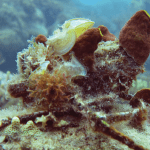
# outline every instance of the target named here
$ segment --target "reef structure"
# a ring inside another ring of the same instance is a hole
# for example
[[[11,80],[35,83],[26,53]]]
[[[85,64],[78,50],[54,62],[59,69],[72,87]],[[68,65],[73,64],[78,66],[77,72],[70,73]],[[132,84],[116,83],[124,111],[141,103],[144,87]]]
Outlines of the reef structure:
[[[1,147],[5,149],[11,149],[16,144],[17,149],[38,149],[35,141],[39,141],[40,145],[39,149],[102,149],[129,149],[142,150],[149,149],[149,145],[140,142],[142,141],[132,134],[139,132],[139,138],[142,134],[150,137],[149,127],[145,125],[147,122],[148,110],[149,96],[149,89],[144,89],[133,96],[128,93],[137,75],[144,72],[144,64],[150,53],[146,50],[144,57],[139,57],[140,53],[133,55],[129,53],[130,47],[127,46],[137,42],[137,37],[130,40],[130,32],[124,32],[128,27],[127,25],[121,30],[119,39],[109,32],[107,28],[102,25],[96,28],[92,28],[94,22],[90,20],[82,18],[77,18],[66,21],[60,29],[56,30],[53,35],[48,38],[42,35],[36,37],[29,41],[29,47],[18,53],[17,60],[18,74],[7,83],[7,96],[23,99],[21,109],[30,110],[20,114],[20,110],[18,107],[18,114],[11,117],[6,116],[2,118],[0,127],[1,143]],[[149,28],[149,14],[145,11],[141,10],[136,13],[127,24],[134,24],[136,16],[145,16],[144,26],[146,24]],[[143,41],[140,46],[142,52],[143,46],[147,45],[147,38],[145,42],[145,37],[141,37]],[[142,34],[149,35],[149,30],[143,30]],[[139,30],[136,30],[135,36],[141,34]],[[138,45],[134,44],[134,49],[139,49]],[[115,124],[119,123],[120,128]]]

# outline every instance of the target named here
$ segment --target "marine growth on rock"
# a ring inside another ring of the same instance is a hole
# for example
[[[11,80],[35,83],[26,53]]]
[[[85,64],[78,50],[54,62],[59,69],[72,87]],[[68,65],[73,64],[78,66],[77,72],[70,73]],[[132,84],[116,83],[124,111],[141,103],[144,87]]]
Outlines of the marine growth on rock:
[[[1,147],[5,149],[12,149],[14,147],[20,149],[37,149],[38,146],[42,149],[114,149],[124,149],[128,148],[138,150],[142,150],[149,149],[150,147],[143,142],[137,137],[142,137],[146,140],[146,136],[150,139],[149,126],[144,125],[147,121],[149,100],[149,89],[144,89],[137,92],[134,96],[129,94],[129,90],[137,75],[144,72],[144,63],[148,57],[150,48],[149,45],[150,41],[148,37],[149,33],[149,14],[145,11],[141,10],[132,17],[121,31],[118,40],[103,24],[96,28],[92,27],[94,22],[90,20],[82,18],[77,18],[66,21],[60,28],[54,31],[53,35],[47,38],[43,35],[39,35],[29,41],[29,47],[18,53],[17,60],[18,74],[14,76],[11,80],[7,82],[7,97],[16,98],[21,99],[22,103],[13,117],[2,116],[0,127],[1,143]],[[140,41],[140,46],[136,44]],[[137,22],[141,25],[136,26]],[[5,109],[1,111],[7,112]]]

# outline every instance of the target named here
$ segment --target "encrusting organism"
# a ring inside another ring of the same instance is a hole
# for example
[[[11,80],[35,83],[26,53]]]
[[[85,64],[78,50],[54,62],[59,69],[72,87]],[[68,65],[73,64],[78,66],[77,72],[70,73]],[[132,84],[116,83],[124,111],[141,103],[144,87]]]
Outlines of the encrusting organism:
[[[136,13],[129,21],[122,30],[120,34],[119,40],[109,32],[107,28],[103,26],[96,28],[92,28],[93,22],[83,18],[72,19],[67,21],[46,40],[45,44],[35,39],[31,40],[28,48],[18,53],[17,61],[18,65],[18,74],[12,80],[7,83],[7,94],[13,97],[22,99],[23,105],[22,107],[33,111],[30,114],[16,115],[17,118],[8,118],[1,120],[0,129],[4,135],[11,125],[14,119],[20,121],[20,125],[25,124],[29,121],[35,127],[44,132],[49,139],[57,139],[56,145],[60,140],[61,146],[68,139],[70,148],[79,148],[84,149],[89,148],[100,149],[104,149],[103,143],[111,143],[111,138],[116,140],[132,149],[139,150],[145,150],[147,145],[136,142],[136,137],[132,139],[131,132],[124,132],[125,128],[129,131],[133,129],[144,134],[148,134],[148,127],[145,129],[145,123],[148,115],[147,106],[150,103],[149,98],[149,89],[144,89],[137,92],[134,96],[129,94],[129,90],[138,74],[144,72],[144,63],[148,57],[149,53],[149,38],[146,39],[149,33],[149,16],[147,12],[141,10]],[[115,128],[115,123],[127,122],[125,125],[120,123],[121,128]],[[136,18],[138,23],[141,21],[139,26],[134,26]],[[139,47],[135,44],[141,39],[141,46]],[[14,140],[9,134],[4,141],[8,139]],[[103,137],[107,136],[112,137],[107,140]],[[147,27],[142,30],[142,26]],[[134,34],[134,36],[130,36],[130,33]],[[146,47],[144,55],[142,53]],[[135,50],[133,54],[129,53]],[[26,148],[25,143],[23,148]],[[50,145],[57,146],[50,143]]]
[[[85,32],[85,31],[93,26],[94,22],[91,21],[87,19],[82,18],[78,18],[76,19],[72,19],[68,21],[65,22],[62,26],[62,30],[58,29],[55,31],[54,32],[52,37],[51,35],[49,39],[48,37],[47,45],[48,43],[48,49],[51,54],[54,53],[56,55],[63,55],[70,51],[72,47],[73,47],[76,42],[76,39]]]

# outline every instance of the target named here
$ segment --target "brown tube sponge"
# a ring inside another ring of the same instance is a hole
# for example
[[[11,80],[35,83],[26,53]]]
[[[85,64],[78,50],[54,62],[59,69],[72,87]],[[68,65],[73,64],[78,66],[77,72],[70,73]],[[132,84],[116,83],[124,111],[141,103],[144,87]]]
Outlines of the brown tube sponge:
[[[99,28],[91,28],[93,29],[89,29],[81,35],[79,36],[73,48],[72,49],[72,50],[74,53],[77,59],[86,67],[88,71],[93,69],[94,57],[94,52],[97,48],[98,44],[102,39],[102,34],[101,36]]]
[[[141,11],[136,12],[125,25],[122,29],[119,36],[119,44],[124,48],[128,55],[130,55],[135,61],[137,63],[140,65],[143,65],[147,59],[149,55],[150,47],[150,17],[148,13],[144,10],[139,10]]]
[[[35,39],[36,43],[38,44],[39,43],[43,43],[44,45],[45,46],[46,46],[46,42],[47,40],[46,36],[45,36],[41,34],[39,34]]]
[[[116,36],[109,32],[108,28],[102,25],[98,26],[98,29],[99,27],[101,31],[103,36],[103,38],[102,36],[103,41],[107,42],[105,41],[115,41],[116,37]]]

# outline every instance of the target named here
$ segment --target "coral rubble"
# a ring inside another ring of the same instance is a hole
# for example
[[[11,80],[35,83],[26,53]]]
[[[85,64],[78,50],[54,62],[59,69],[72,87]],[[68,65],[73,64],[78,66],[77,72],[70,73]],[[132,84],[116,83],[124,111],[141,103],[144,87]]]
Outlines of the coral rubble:
[[[137,75],[144,72],[144,64],[149,54],[148,38],[146,39],[147,34],[149,27],[149,15],[144,11],[138,11],[131,19],[123,29],[120,34],[119,41],[114,35],[110,33],[106,27],[100,26],[97,28],[92,28],[94,23],[90,20],[82,18],[72,19],[67,21],[58,29],[48,38],[42,35],[36,37],[29,41],[29,47],[18,53],[17,60],[18,74],[14,76],[11,80],[7,82],[7,97],[19,98],[22,102],[22,105],[15,107],[11,107],[6,110],[1,110],[4,114],[16,107],[16,109],[11,116],[3,115],[0,121],[0,134],[1,148],[6,149],[39,149],[43,150],[50,149],[130,149],[141,150],[150,149],[149,141],[145,143],[141,141],[141,136],[146,142],[146,138],[150,138],[148,122],[149,93],[150,89],[144,89],[136,93],[135,96],[129,94],[129,90],[132,86],[133,81],[136,80]],[[144,16],[146,21],[140,24],[147,28],[142,30],[135,26],[134,18],[138,19]],[[140,47],[136,47],[136,45],[139,35],[142,41]],[[130,33],[125,30],[129,29],[134,36],[130,38]],[[143,32],[146,36],[142,36]],[[146,53],[143,49],[146,48]],[[144,57],[142,52],[145,52]],[[129,53],[134,51],[134,53]]]

